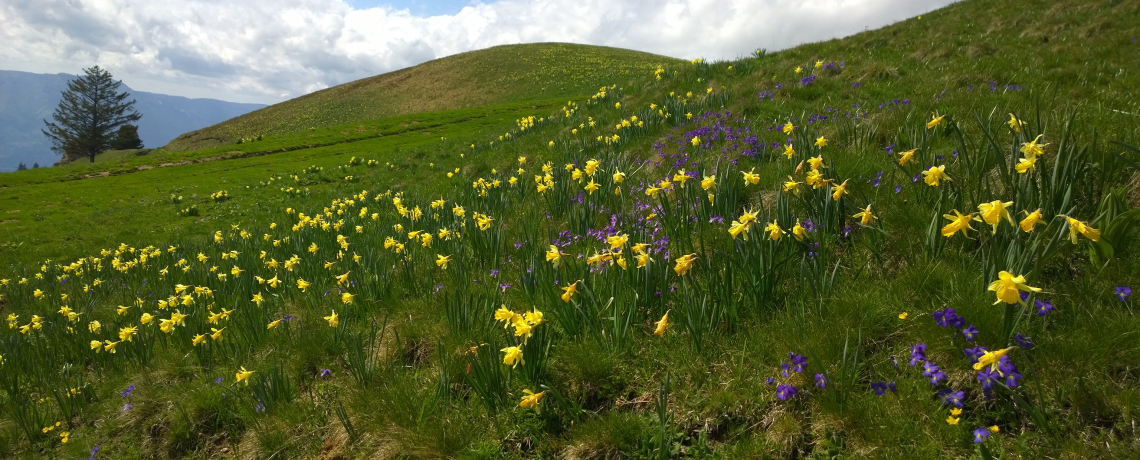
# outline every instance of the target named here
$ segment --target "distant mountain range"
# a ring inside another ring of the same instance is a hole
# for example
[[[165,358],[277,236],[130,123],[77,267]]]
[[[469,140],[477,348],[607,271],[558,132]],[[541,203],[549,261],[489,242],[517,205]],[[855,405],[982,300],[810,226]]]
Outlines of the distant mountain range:
[[[61,157],[51,150],[51,141],[41,133],[45,119],[49,120],[70,80],[77,75],[61,74],[38,74],[18,71],[0,70],[0,171],[13,171],[21,161],[30,168],[35,162],[42,166],[50,166]],[[266,107],[262,104],[236,103],[210,99],[194,99],[132,90],[124,83],[119,90],[128,92],[136,100],[135,109],[144,116],[138,123],[140,137],[148,149],[162,146],[181,134],[209,126]]]

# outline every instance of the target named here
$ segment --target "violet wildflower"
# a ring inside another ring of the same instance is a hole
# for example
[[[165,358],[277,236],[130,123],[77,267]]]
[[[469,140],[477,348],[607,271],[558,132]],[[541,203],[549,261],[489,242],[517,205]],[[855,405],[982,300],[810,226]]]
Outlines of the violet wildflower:
[[[991,433],[986,427],[980,427],[973,431],[974,439],[974,444],[981,444],[984,440],[984,439],[989,437]]]
[[[1052,305],[1050,301],[1043,301],[1039,299],[1035,299],[1034,303],[1035,303],[1036,314],[1039,316],[1044,316],[1055,309],[1055,305]]]
[[[901,185],[896,185],[895,190],[895,192],[896,194],[900,192],[901,190]]]
[[[780,400],[785,401],[793,397],[798,394],[798,390],[796,386],[790,385],[781,384],[777,386],[777,398]]]
[[[331,375],[331,370],[327,368],[322,368],[319,372],[319,376],[322,377],[327,377]]]
[[[822,373],[816,373],[814,377],[815,377],[815,384],[818,388],[825,389],[827,385],[826,378]]]
[[[1130,295],[1132,291],[1131,287],[1127,286],[1117,286],[1115,290],[1116,295],[1120,301],[1125,302]]]
[[[766,383],[771,386],[774,382],[774,378],[770,376],[766,379]]]
[[[938,325],[944,327],[961,327],[964,323],[964,319],[957,316],[954,308],[949,307],[944,310],[932,313],[932,316]]]
[[[965,338],[966,341],[973,342],[976,336],[979,332],[972,323],[970,326],[966,328],[961,330],[961,332]]]
[[[962,408],[963,406],[962,400],[964,399],[964,391],[958,391],[947,394],[944,400],[944,404],[952,406],[958,408]]]
[[[131,384],[124,391],[120,393],[120,396],[124,398],[129,397],[133,392],[135,388],[135,385]]]
[[[132,405],[129,403],[125,403],[123,408],[122,408],[121,412],[125,412],[132,409]]]
[[[95,455],[100,451],[101,446],[97,446],[90,450],[90,456],[86,459],[84,460],[94,460]]]
[[[848,225],[842,229],[842,236],[846,238],[846,237],[850,237],[849,236],[852,231],[852,228]]]
[[[1005,379],[1006,386],[1013,387],[1018,386],[1018,382],[1024,377],[1018,372],[1016,365],[1011,360],[1008,355],[1000,357],[997,370]]]
[[[788,369],[789,371],[789,365],[785,362],[781,362],[782,375],[785,379],[789,377]]]
[[[885,395],[886,389],[887,387],[885,382],[880,381],[874,382],[870,384],[872,390],[877,396],[881,396]]]
[[[890,355],[889,358],[889,359],[892,363],[894,368],[897,370],[898,368],[898,362],[894,355]]]
[[[987,351],[986,348],[979,346],[975,346],[977,347],[967,348],[964,350],[965,354],[970,360],[971,364],[976,364],[981,356]]]
[[[890,382],[887,382],[887,388],[890,392],[895,393],[897,392],[897,388],[896,384],[892,381],[888,381]]]
[[[991,371],[985,369],[976,372],[976,378],[981,384],[984,391],[991,391],[995,382],[997,382],[1000,376],[996,370]]]
[[[925,353],[927,348],[925,344],[921,343],[910,346],[911,354],[911,358],[910,365],[914,366],[926,360],[926,356]]]
[[[1034,344],[1032,343],[1031,339],[1022,335],[1022,333],[1018,332],[1015,337],[1014,340],[1017,345],[1018,346],[1023,349],[1028,349],[1032,348]]]
[[[224,378],[222,377],[218,377],[215,379],[215,383],[221,385],[224,380]]]
[[[808,358],[804,356],[797,354],[792,353],[788,353],[788,356],[792,363],[792,370],[798,373],[802,373],[807,362]]]

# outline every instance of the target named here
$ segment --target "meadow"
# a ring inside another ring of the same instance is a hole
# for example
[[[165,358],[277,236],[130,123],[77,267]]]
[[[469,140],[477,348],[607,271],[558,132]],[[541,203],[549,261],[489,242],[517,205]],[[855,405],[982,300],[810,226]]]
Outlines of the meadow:
[[[8,327],[0,328],[0,455],[18,458],[1133,458],[1140,452],[1135,424],[1138,395],[1135,230],[1140,219],[1140,143],[1133,70],[1138,2],[1005,2],[969,1],[853,37],[720,62],[667,60],[579,95],[301,127],[212,147],[0,175],[0,307]]]

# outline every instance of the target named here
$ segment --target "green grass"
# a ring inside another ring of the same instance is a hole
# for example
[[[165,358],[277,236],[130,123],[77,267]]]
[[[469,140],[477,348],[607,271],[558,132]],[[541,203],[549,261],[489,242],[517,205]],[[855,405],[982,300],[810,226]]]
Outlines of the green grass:
[[[1014,201],[1012,212],[1043,208],[1049,220],[1064,212],[1107,232],[1109,215],[1140,207],[1139,153],[1122,145],[1140,145],[1131,70],[1138,2],[967,1],[883,29],[733,62],[668,64],[660,81],[649,71],[615,84],[601,100],[576,97],[577,112],[565,117],[561,100],[416,114],[266,136],[261,141],[0,175],[0,278],[8,278],[0,313],[46,317],[41,332],[0,329],[0,454],[10,457],[86,457],[96,445],[104,458],[552,458],[1132,458],[1140,451],[1135,432],[1137,303],[1116,300],[1115,286],[1140,286],[1135,232],[1113,240],[1114,257],[1099,256],[1084,236],[1071,245],[1061,219],[1028,235],[1002,221],[997,232],[976,221],[971,238],[926,236],[952,208],[968,213],[991,200]],[[956,329],[937,326],[930,314],[949,307],[980,331],[975,344],[994,349],[1012,346],[1009,331],[1031,336],[1036,346],[1009,352],[1025,379],[986,398],[962,349],[971,346]],[[89,338],[114,339],[119,327],[138,326],[141,312],[170,317],[156,302],[174,293],[176,283],[212,289],[181,310],[190,316],[169,335],[152,323],[115,354],[91,352]],[[615,266],[589,271],[584,258],[608,247],[584,230],[605,228],[619,211],[614,228],[638,242],[663,244],[647,268]],[[1047,316],[1027,314],[1017,324],[986,288],[1000,270],[1018,271],[1057,308]],[[695,179],[672,193],[652,234],[643,185],[673,176],[679,140],[690,157],[684,168],[717,177],[713,205]],[[828,165],[824,176],[848,181],[850,194],[837,204],[822,190],[798,198],[778,191],[800,162],[819,153]],[[520,342],[491,317],[498,307],[545,313],[517,368],[502,365],[500,349]],[[1031,177],[1008,171],[1022,144],[1041,133],[1048,145]],[[937,388],[909,364],[910,346],[921,342],[947,376]],[[762,228],[774,219],[787,229],[807,216],[820,226],[801,244],[790,235],[771,243]],[[685,133],[721,127],[751,129],[694,150]],[[942,155],[952,181],[936,188],[911,178]],[[566,230],[578,235],[560,269],[546,261],[546,248]],[[951,426],[938,387],[965,391],[962,421]],[[562,166],[601,160],[592,195]],[[406,233],[447,227],[463,236],[424,247]],[[142,265],[116,272],[110,262],[121,242],[120,261],[138,260],[138,250],[151,245],[162,253]],[[726,230],[747,209],[761,214],[746,243]],[[546,161],[553,162],[555,188],[541,195],[532,180]],[[809,357],[803,373],[780,374],[789,352]],[[299,212],[343,227],[293,229]],[[63,271],[79,257],[99,257],[103,270]],[[799,387],[800,395],[781,402],[767,378]],[[545,392],[538,410],[517,407],[525,389]],[[355,302],[342,304],[335,277],[347,272]],[[974,428],[996,425],[1001,429],[979,448],[971,441]],[[683,277],[673,271],[677,256],[697,253],[695,266]],[[851,217],[870,203],[878,219],[867,229]],[[414,221],[397,213],[392,197],[425,213]],[[584,280],[572,303],[562,302],[560,286]],[[897,165],[898,152],[919,147],[918,164]],[[621,196],[612,194],[614,168],[628,173]],[[662,338],[651,333],[666,310],[673,325]],[[739,156],[748,136],[757,136],[759,156]],[[547,119],[521,132],[514,121],[530,114]],[[294,271],[266,267],[296,255],[302,261]],[[677,198],[693,204],[694,222],[670,204]],[[249,386],[233,382],[241,366],[256,371]],[[84,315],[70,323],[56,312],[64,303]],[[876,396],[874,382],[895,382],[898,392]],[[800,118],[791,136],[767,128]],[[189,342],[224,326],[222,341]],[[477,229],[476,212],[495,218],[486,232]],[[276,289],[253,280],[277,275],[286,284]],[[1021,134],[1006,125],[1010,112],[1026,123]],[[943,125],[928,131],[931,111],[947,116]],[[844,62],[843,69],[814,69],[815,61]],[[214,325],[206,317],[224,308],[234,312]],[[790,161],[781,154],[790,136],[798,153]],[[646,126],[614,129],[635,114]],[[480,197],[478,181],[504,181]],[[388,236],[407,246],[402,254],[384,246]],[[815,373],[827,375],[828,389],[813,387]],[[435,264],[439,254],[453,257],[446,271]],[[286,315],[297,317],[270,330],[265,325]],[[755,186],[742,182],[747,170],[761,177]],[[44,435],[39,428],[57,421],[62,427]],[[88,332],[89,320],[101,321],[101,333]],[[1056,252],[1039,251],[1056,236]],[[322,318],[337,311],[337,328]],[[297,277],[314,284],[301,293]],[[194,204],[199,216],[179,214]],[[1078,168],[1054,171],[1066,160]],[[209,198],[223,189],[229,200]]]
[[[681,62],[672,58],[628,50],[604,47],[556,43],[501,46],[445,57],[405,69],[360,80],[319,91],[247,114],[210,127],[182,135],[165,146],[166,150],[181,151],[234,142],[238,139],[295,132],[332,125],[360,123],[383,117],[539,100],[577,98],[591,93],[603,85],[626,81],[662,65]]]

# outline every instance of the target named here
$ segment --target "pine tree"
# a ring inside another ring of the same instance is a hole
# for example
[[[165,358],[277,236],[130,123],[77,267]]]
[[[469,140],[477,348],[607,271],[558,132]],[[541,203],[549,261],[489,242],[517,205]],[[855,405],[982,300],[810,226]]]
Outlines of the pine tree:
[[[125,124],[120,126],[114,140],[112,148],[116,150],[141,149],[145,147],[138,135],[137,125],[129,124]]]
[[[28,168],[26,164],[22,162],[21,161],[18,165],[17,171],[27,170]]]
[[[62,93],[62,98],[52,117],[55,123],[44,120],[46,127],[43,133],[53,141],[52,150],[62,154],[65,159],[88,157],[92,163],[96,155],[113,147],[117,130],[122,126],[139,120],[141,116],[133,107],[136,101],[125,102],[130,94],[126,92],[117,92],[122,82],[113,80],[111,74],[97,66],[84,69],[85,74],[69,82],[67,90]]]

